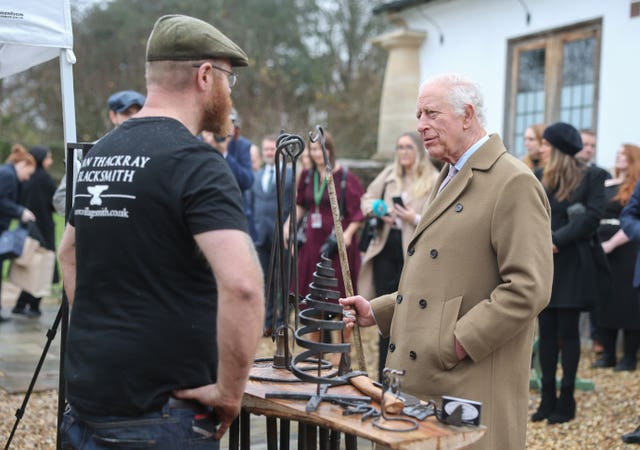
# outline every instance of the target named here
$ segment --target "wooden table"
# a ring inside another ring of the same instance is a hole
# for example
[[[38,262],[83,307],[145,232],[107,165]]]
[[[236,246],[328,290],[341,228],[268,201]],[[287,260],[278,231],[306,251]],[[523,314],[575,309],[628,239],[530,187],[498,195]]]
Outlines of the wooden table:
[[[316,432],[318,428],[320,449],[338,448],[341,433],[345,434],[346,449],[356,449],[356,436],[384,445],[393,449],[409,450],[426,449],[454,449],[463,448],[480,439],[486,431],[485,427],[462,426],[458,427],[442,424],[433,417],[418,422],[418,427],[415,431],[402,432],[384,431],[372,425],[372,420],[361,421],[360,415],[343,416],[343,407],[327,402],[321,402],[317,410],[313,412],[305,412],[307,401],[266,398],[266,393],[297,393],[316,394],[316,384],[249,380],[242,403],[243,409],[240,418],[230,431],[230,449],[250,449],[249,414],[263,415],[267,417],[267,440],[269,449],[277,450],[277,420],[280,419],[280,449],[289,449],[289,420],[299,421],[298,450],[312,450],[317,448]],[[251,372],[252,376],[271,379],[296,379],[291,373],[285,370],[268,367],[254,367]],[[363,395],[351,385],[330,387],[327,393],[337,395]],[[376,402],[372,402],[372,406],[380,407]],[[407,424],[398,424],[403,427]]]

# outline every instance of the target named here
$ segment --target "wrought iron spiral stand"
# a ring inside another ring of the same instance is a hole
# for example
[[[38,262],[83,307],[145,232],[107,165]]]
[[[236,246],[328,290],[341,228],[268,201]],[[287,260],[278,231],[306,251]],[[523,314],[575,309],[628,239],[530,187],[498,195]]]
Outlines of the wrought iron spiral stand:
[[[342,306],[327,300],[337,300],[340,296],[339,291],[335,290],[338,286],[338,281],[330,258],[322,253],[320,262],[316,266],[316,271],[313,275],[313,281],[309,286],[310,293],[304,298],[308,308],[299,312],[299,319],[302,326],[295,331],[295,343],[306,350],[296,355],[293,359],[291,370],[298,378],[304,381],[321,384],[336,385],[345,383],[344,379],[335,379],[334,377],[345,374],[350,366],[349,362],[350,344],[345,342],[333,343],[324,343],[322,338],[324,333],[337,330],[343,333],[345,325],[342,321],[327,320],[328,315],[343,314]],[[339,367],[334,370],[331,364],[327,367],[326,361],[322,360],[325,354],[341,354]],[[316,363],[317,371],[316,375],[309,375],[309,362]],[[320,332],[320,338],[317,342],[308,338],[310,334],[315,334]],[[325,369],[333,369],[327,373]]]

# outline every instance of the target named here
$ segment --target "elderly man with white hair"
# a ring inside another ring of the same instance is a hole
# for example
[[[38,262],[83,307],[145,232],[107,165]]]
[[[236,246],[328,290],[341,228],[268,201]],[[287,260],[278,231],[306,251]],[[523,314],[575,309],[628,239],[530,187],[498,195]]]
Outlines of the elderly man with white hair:
[[[528,381],[535,318],[549,301],[553,267],[549,205],[544,191],[529,168],[507,152],[499,136],[485,132],[482,94],[476,83],[460,75],[446,74],[427,80],[420,88],[417,104],[418,131],[430,156],[446,163],[426,204],[420,221],[409,244],[398,291],[367,302],[361,295],[339,300],[346,310],[356,310],[355,318],[360,326],[377,325],[382,335],[391,337],[386,367],[406,371],[402,383],[403,390],[424,400],[435,399],[448,395],[482,402],[481,423],[489,427],[486,435],[470,448],[477,449],[525,449],[528,400]],[[345,314],[347,325],[353,325],[354,315]]]

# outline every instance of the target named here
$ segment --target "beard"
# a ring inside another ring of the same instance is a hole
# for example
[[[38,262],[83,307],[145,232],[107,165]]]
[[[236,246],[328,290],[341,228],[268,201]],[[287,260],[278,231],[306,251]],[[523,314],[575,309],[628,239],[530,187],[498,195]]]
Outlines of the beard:
[[[229,118],[232,106],[230,95],[226,93],[222,87],[213,90],[213,94],[206,102],[204,109],[201,128],[206,131],[210,131],[217,135],[225,136],[230,133],[230,123]]]

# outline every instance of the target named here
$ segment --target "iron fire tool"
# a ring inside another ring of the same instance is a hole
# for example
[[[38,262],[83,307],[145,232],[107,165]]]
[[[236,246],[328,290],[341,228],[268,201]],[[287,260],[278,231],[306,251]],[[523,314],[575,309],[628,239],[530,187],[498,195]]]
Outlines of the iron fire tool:
[[[405,370],[401,371],[387,368],[383,368],[383,395],[381,403],[381,417],[377,417],[373,419],[372,424],[376,427],[386,431],[401,432],[405,432],[414,430],[418,428],[418,424],[416,420],[405,417],[390,417],[386,415],[385,408],[385,393],[390,392],[393,396],[397,396],[400,392],[401,377],[405,374]],[[410,424],[401,429],[392,425],[400,423]]]
[[[295,285],[293,290],[298,291],[297,282],[297,246],[294,242],[297,231],[296,202],[296,189],[291,189],[289,214],[290,223],[293,227],[289,235],[288,248],[284,247],[284,229],[283,218],[284,192],[286,184],[286,171],[287,161],[291,160],[292,174],[297,172],[297,161],[304,149],[305,144],[302,138],[297,135],[288,134],[282,131],[275,142],[277,147],[275,163],[276,177],[277,214],[270,260],[269,276],[267,281],[266,292],[271,292],[272,277],[275,273],[279,283],[273,297],[273,315],[272,328],[274,332],[273,338],[276,342],[276,352],[273,358],[273,367],[290,369],[292,351],[289,347],[289,334],[291,330],[289,326],[290,309],[292,303],[295,312],[294,316],[297,320],[298,311],[296,299],[288,296],[292,270]],[[281,309],[277,307],[279,297],[284,303],[284,313],[281,317]],[[285,258],[285,252],[292,248],[294,252],[292,258]]]
[[[315,394],[305,393],[266,393],[265,398],[277,398],[295,400],[308,400],[306,412],[316,411],[320,401],[361,403],[371,401],[371,397],[365,396],[332,395],[327,393],[328,387],[333,385],[348,384],[350,377],[369,379],[360,372],[349,372],[347,363],[351,345],[347,343],[324,343],[321,335],[327,331],[344,329],[345,323],[324,319],[328,313],[340,313],[340,305],[326,301],[339,298],[339,292],[334,289],[338,284],[331,260],[323,253],[313,275],[314,280],[309,287],[309,293],[305,298],[308,308],[299,313],[299,320],[303,326],[295,330],[295,343],[305,350],[294,357],[290,369],[298,379],[316,384],[316,390]],[[325,353],[341,353],[341,362],[337,369],[322,364]],[[318,342],[304,337],[319,331],[321,336]],[[316,367],[316,374],[307,373]]]
[[[272,286],[276,285],[271,307],[274,312],[272,323],[272,338],[276,343],[276,349],[273,358],[256,358],[253,363],[270,363],[274,368],[291,370],[291,358],[290,337],[293,332],[289,324],[291,308],[295,311],[295,329],[298,325],[298,307],[296,299],[298,290],[297,281],[297,246],[295,242],[298,221],[296,215],[296,190],[292,188],[289,199],[290,205],[289,211],[283,212],[287,162],[291,161],[292,175],[297,172],[297,161],[304,149],[304,141],[300,136],[286,133],[282,130],[276,140],[276,151],[275,164],[277,207],[274,234],[272,240],[269,268],[267,273],[266,292],[271,292]],[[278,382],[301,382],[300,378],[288,378],[251,375],[250,379],[257,381]],[[288,246],[284,248],[284,218],[286,214],[290,217],[290,229]],[[289,294],[287,301],[285,301],[292,278],[294,282],[294,293]],[[330,369],[332,364],[328,361],[321,361],[322,369]],[[284,302],[284,315],[277,306],[279,300]],[[285,253],[293,249],[292,258],[288,258]]]
[[[322,400],[340,404],[347,402],[351,404],[371,401],[371,397],[381,400],[381,393],[364,373],[350,371],[348,361],[350,347],[349,343],[328,343],[307,339],[306,335],[318,332],[322,333],[333,330],[343,331],[345,325],[342,321],[325,320],[327,313],[340,313],[340,306],[326,300],[339,298],[339,292],[335,290],[338,284],[331,260],[326,254],[322,254],[320,262],[316,266],[309,292],[305,299],[308,308],[299,313],[302,327],[295,331],[295,343],[306,350],[294,357],[290,369],[300,380],[317,384],[315,394],[303,393],[267,393],[265,398],[278,398],[294,400],[309,400],[305,411],[310,412],[315,411]],[[328,386],[352,383],[362,392],[369,396],[345,396],[327,394]],[[321,364],[325,353],[341,353],[339,368],[334,369],[332,365],[326,366]],[[399,413],[403,403],[390,396],[387,410],[393,413]],[[313,368],[316,363],[317,374],[311,374],[309,369]]]
[[[347,254],[340,217],[340,212],[332,172],[333,169],[330,162],[326,148],[324,131],[322,127],[317,125],[314,133],[309,131],[309,138],[312,143],[320,141],[325,164],[325,174],[333,219],[339,257],[343,280],[345,287],[345,292],[347,296],[353,296],[354,294]],[[357,322],[354,322],[353,337],[359,370],[363,372],[367,372],[360,332]]]
[[[373,398],[382,402],[382,392],[376,388],[364,372],[351,372],[350,345],[344,342],[344,332],[345,324],[341,321],[326,320],[325,317],[330,314],[339,314],[343,312],[342,307],[336,303],[327,302],[328,299],[337,300],[340,295],[335,289],[338,285],[331,259],[323,253],[320,261],[316,266],[316,271],[305,301],[309,308],[298,314],[303,327],[295,329],[295,343],[306,350],[294,357],[290,370],[301,380],[317,384],[316,394],[269,393],[265,397],[272,398],[303,399],[309,400],[306,411],[315,411],[320,401],[336,401],[337,397],[326,394],[328,386],[350,383],[368,396],[360,400]],[[347,292],[352,294],[345,247],[339,217],[339,212],[333,179],[324,143],[324,133],[321,128],[317,127],[327,168],[329,191],[338,245],[338,249],[342,249],[341,258],[343,276],[348,284]],[[302,336],[320,331],[321,334],[335,329],[342,333],[342,342],[336,344],[313,341]],[[324,353],[341,353],[338,370],[328,371],[321,363]],[[393,396],[388,396],[385,403],[386,411],[393,414],[399,414],[403,407],[402,402]],[[317,375],[307,373],[310,363],[317,363]],[[360,341],[360,357],[364,360]],[[354,400],[351,398],[339,397],[343,400]],[[316,143],[318,138],[310,137]]]

